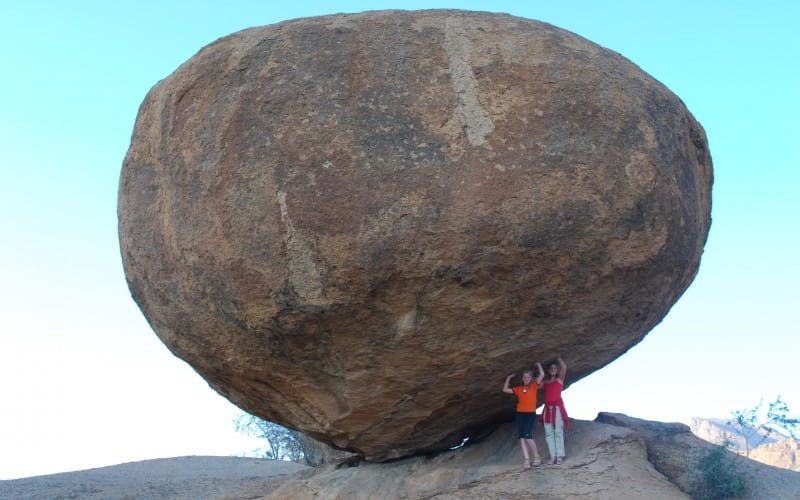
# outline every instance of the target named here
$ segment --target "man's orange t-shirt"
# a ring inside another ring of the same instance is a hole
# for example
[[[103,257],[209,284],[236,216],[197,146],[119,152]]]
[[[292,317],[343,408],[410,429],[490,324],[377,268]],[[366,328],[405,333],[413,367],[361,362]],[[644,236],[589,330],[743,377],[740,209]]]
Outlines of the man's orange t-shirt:
[[[533,383],[526,387],[524,386],[518,386],[511,388],[518,399],[516,410],[518,412],[535,413],[537,405],[537,398],[538,384]]]

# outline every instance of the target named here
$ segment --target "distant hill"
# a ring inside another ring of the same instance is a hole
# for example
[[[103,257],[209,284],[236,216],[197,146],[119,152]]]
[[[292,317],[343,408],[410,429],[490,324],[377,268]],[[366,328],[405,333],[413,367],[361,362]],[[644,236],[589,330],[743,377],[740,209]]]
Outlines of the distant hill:
[[[793,438],[777,432],[767,434],[762,430],[758,430],[751,428],[742,433],[738,425],[730,423],[730,419],[707,418],[693,417],[688,424],[693,434],[706,441],[718,444],[722,444],[727,441],[731,444],[728,446],[742,454],[747,453],[743,434],[750,435],[749,444],[749,458],[770,465],[795,471],[800,471],[800,441]]]

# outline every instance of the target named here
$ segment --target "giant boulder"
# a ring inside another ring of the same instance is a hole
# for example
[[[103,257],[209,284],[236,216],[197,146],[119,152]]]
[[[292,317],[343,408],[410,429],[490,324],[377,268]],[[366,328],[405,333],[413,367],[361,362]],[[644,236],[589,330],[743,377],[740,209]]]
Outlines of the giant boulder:
[[[211,43],[151,90],[141,107],[121,176],[118,208],[121,249],[129,290],[160,339],[222,394],[244,409],[375,461],[446,448],[487,431],[511,416],[514,401],[499,390],[506,374],[559,355],[569,362],[571,383],[609,363],[642,339],[667,313],[695,276],[710,223],[711,163],[704,131],[676,96],[625,58],[568,32],[543,23],[504,15],[455,11],[392,11],[303,19],[242,31]]]

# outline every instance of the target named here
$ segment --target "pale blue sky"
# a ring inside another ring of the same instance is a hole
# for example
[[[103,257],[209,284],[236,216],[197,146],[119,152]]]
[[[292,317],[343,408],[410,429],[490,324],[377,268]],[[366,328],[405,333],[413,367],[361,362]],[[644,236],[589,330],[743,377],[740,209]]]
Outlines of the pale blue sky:
[[[719,1],[625,2],[563,1],[356,2],[158,1],[0,1],[0,334],[0,480],[144,459],[189,454],[234,454],[253,446],[234,432],[232,420],[239,411],[211,390],[185,363],[173,357],[153,334],[127,291],[118,248],[116,210],[117,182],[138,107],[148,90],[203,46],[234,31],[298,17],[389,8],[458,8],[503,12],[549,22],[625,55],[680,96],[707,132],[715,170],[711,231],[698,277],[668,316],[645,340],[614,363],[572,387],[564,396],[574,417],[592,419],[598,411],[618,411],[645,418],[671,421],[691,416],[728,416],[730,411],[781,394],[796,414],[800,409],[800,331],[796,319],[800,270],[798,265],[800,166],[796,149],[800,111],[800,38],[793,34],[800,21],[800,3],[791,0],[756,2]]]

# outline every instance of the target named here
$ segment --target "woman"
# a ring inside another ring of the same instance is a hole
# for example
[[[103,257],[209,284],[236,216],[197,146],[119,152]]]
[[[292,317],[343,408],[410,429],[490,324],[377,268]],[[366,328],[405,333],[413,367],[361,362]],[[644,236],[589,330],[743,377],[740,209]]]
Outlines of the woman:
[[[529,450],[534,455],[533,466],[539,466],[542,462],[532,435],[535,422],[537,402],[537,391],[544,377],[544,373],[541,364],[537,362],[538,376],[534,382],[532,370],[524,371],[522,377],[523,385],[510,388],[509,384],[514,374],[507,375],[502,391],[505,393],[517,395],[516,420],[517,428],[524,457],[524,469],[530,469],[531,465]]]
[[[544,384],[544,408],[541,415],[540,420],[544,425],[546,440],[550,455],[549,464],[562,464],[565,456],[564,439],[564,431],[568,429],[569,423],[568,416],[561,395],[567,368],[564,361],[559,356],[556,363],[551,363],[548,367],[548,379]]]

